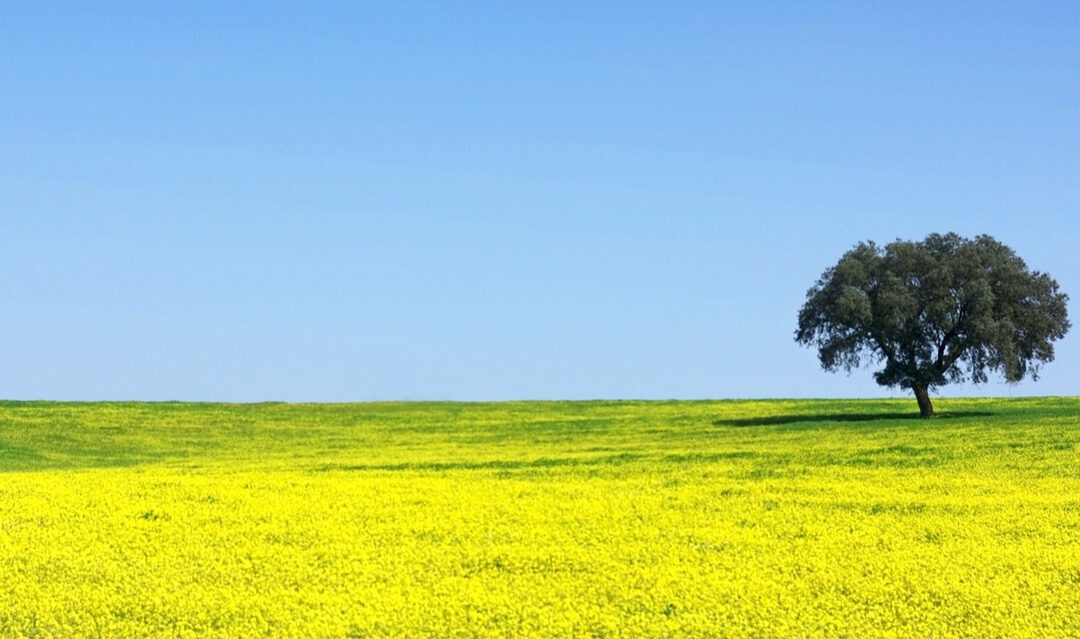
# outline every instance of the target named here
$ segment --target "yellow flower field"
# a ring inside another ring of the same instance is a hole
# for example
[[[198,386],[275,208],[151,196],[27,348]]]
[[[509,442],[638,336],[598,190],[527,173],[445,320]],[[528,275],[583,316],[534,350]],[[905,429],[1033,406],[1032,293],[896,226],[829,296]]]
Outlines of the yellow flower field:
[[[236,405],[0,403],[0,637],[1059,637],[1080,636],[1080,399],[966,400],[941,400],[940,420],[907,419],[911,401],[613,402],[488,404]]]

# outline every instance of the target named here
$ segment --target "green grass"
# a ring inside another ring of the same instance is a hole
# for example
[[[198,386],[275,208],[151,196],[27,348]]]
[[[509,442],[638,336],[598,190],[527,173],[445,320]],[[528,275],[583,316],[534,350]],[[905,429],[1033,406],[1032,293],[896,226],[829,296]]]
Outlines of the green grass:
[[[726,460],[742,467],[749,476],[805,466],[855,466],[936,467],[990,457],[1033,463],[1075,458],[1080,438],[1080,398],[1019,399],[938,399],[939,419],[918,420],[912,400],[618,401],[466,403],[269,404],[0,402],[0,471],[25,471],[151,465],[191,468],[228,465],[312,470],[418,470],[485,469],[521,472],[555,468],[595,471],[611,465],[660,461],[684,466]]]

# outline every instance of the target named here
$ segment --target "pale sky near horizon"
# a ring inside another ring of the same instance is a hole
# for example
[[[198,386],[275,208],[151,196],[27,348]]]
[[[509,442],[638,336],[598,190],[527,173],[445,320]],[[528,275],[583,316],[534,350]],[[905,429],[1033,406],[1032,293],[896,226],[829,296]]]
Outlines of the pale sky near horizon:
[[[1072,322],[1080,292],[1080,4],[1073,2],[848,3],[712,2],[219,2],[12,2],[0,14],[0,292],[0,399],[300,401],[835,397],[905,397],[873,383],[869,369],[846,375],[821,372],[815,353],[793,343],[796,313],[817,276],[860,240],[920,239],[931,232],[993,235],[1072,294]],[[947,387],[939,395],[1079,395],[1080,337],[1074,327],[1037,383]]]

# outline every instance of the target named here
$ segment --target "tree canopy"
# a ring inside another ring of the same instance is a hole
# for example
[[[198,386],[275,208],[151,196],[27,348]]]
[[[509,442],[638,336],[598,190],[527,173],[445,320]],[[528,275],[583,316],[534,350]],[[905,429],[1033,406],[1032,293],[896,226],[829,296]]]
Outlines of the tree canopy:
[[[806,301],[799,313],[795,340],[801,345],[817,348],[821,365],[826,371],[853,370],[868,362],[882,365],[873,378],[882,386],[912,389],[924,418],[934,415],[928,391],[943,385],[967,380],[984,384],[991,372],[1001,373],[1008,382],[1017,382],[1028,376],[1036,380],[1042,365],[1054,359],[1053,341],[1062,339],[1070,327],[1067,315],[1067,295],[1059,291],[1057,282],[1044,273],[1031,270],[1010,248],[983,234],[970,240],[953,234],[931,234],[920,242],[898,240],[882,247],[868,240],[853,247],[808,290]]]

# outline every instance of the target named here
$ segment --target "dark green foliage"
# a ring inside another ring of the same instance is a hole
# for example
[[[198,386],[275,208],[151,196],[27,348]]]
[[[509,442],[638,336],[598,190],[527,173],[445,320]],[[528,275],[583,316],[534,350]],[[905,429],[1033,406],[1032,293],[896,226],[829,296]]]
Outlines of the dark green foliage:
[[[1054,359],[1053,342],[1062,338],[1069,329],[1065,295],[1048,275],[1030,269],[1010,248],[983,234],[972,240],[952,234],[931,234],[922,242],[896,241],[882,248],[870,241],[858,244],[825,272],[807,294],[807,299],[799,314],[795,341],[805,346],[817,348],[822,367],[827,371],[852,370],[867,362],[882,364],[873,377],[882,386],[911,389],[915,393],[923,416],[933,416],[927,391],[945,384],[967,380],[982,384],[992,372],[1002,374],[1007,381],[1016,382],[1028,376],[1037,380],[1041,365]]]

